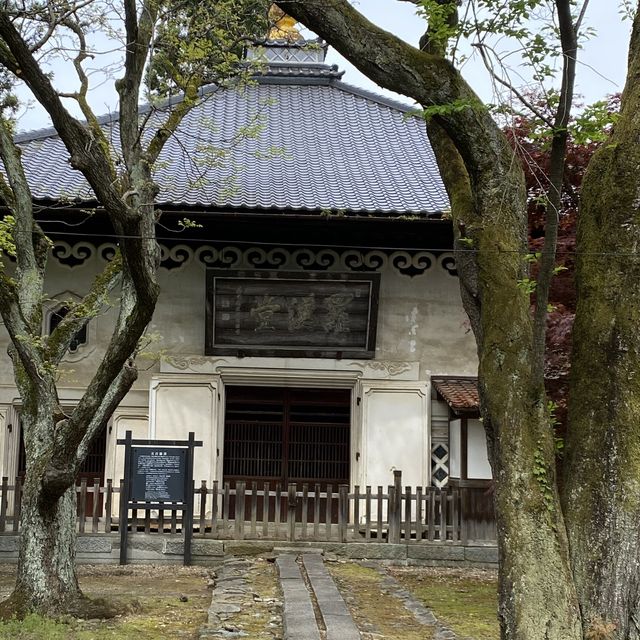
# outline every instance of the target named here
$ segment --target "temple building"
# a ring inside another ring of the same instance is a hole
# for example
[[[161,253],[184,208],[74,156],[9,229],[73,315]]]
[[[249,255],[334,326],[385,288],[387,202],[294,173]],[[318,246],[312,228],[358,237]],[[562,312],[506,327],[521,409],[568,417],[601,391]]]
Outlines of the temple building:
[[[123,475],[122,448],[115,444],[130,429],[135,437],[182,439],[192,430],[205,445],[196,451],[194,480],[296,483],[388,485],[394,469],[402,469],[405,484],[429,486],[491,477],[478,409],[475,344],[460,299],[446,194],[422,120],[407,106],[345,83],[340,70],[325,63],[325,45],[283,38],[247,55],[267,57],[254,81],[241,89],[203,88],[203,102],[190,112],[166,146],[157,167],[159,223],[156,229],[163,256],[159,274],[161,293],[140,364],[140,377],[113,416],[85,464],[84,476],[118,479]],[[43,323],[48,333],[65,314],[71,301],[80,299],[114,252],[115,240],[104,218],[85,212],[95,204],[89,185],[67,164],[68,153],[53,129],[17,135],[43,227],[54,241],[47,277],[48,304]],[[114,309],[94,318],[77,337],[65,361],[59,384],[61,402],[70,407],[77,402],[108,342],[116,314]],[[20,422],[20,402],[9,357],[0,358],[0,473],[10,479],[24,472]],[[117,117],[108,114],[99,121],[109,135],[117,136]],[[5,352],[9,337],[2,328],[0,346]]]

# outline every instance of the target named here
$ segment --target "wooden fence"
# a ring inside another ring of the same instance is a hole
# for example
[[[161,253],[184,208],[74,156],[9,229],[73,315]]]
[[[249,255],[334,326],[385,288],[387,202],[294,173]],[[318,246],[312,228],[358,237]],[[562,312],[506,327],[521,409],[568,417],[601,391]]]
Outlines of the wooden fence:
[[[256,483],[237,482],[235,487],[215,482],[209,487],[205,481],[195,491],[193,530],[196,537],[223,539],[273,539],[308,541],[418,543],[427,541],[465,544],[469,541],[493,541],[496,537],[492,497],[486,485],[478,486],[468,482],[465,486],[442,488],[402,487],[401,472],[395,471],[393,485],[350,489],[347,485],[321,487],[307,484],[271,487],[267,482],[260,490]],[[77,529],[79,533],[108,533],[118,530],[121,522],[118,511],[120,488],[108,480],[103,486],[97,478],[91,485],[84,478],[76,488],[78,509]],[[128,525],[132,531],[143,531],[147,533],[177,533],[182,531],[182,512],[163,510],[159,503],[155,509],[129,513]],[[19,477],[11,486],[4,477],[0,486],[0,533],[19,532],[22,482]]]

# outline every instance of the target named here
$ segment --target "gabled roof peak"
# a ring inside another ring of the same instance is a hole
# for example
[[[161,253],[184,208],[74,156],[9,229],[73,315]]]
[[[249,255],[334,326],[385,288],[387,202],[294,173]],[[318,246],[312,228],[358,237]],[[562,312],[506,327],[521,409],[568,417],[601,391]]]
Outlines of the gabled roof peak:
[[[327,65],[325,61],[328,46],[321,39],[307,40],[301,39],[295,40],[283,39],[269,39],[264,42],[248,48],[246,52],[246,60],[250,63],[264,64],[264,68],[259,69],[256,73],[257,76],[298,77],[326,77],[340,79],[345,72],[338,70],[337,65]]]

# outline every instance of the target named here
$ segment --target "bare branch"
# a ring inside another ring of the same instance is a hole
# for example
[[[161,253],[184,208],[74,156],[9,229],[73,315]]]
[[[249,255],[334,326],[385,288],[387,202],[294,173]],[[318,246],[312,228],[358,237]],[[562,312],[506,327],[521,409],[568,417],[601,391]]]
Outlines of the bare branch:
[[[139,22],[137,14],[137,6],[135,0],[124,0],[125,14],[125,24],[127,41],[126,45],[124,77],[115,84],[120,97],[120,135],[123,157],[129,172],[138,172],[141,156],[141,148],[139,132],[138,104],[143,73],[153,32],[153,28],[157,15],[156,3],[147,1],[143,2]]]
[[[55,127],[71,156],[71,163],[74,168],[81,170],[96,194],[105,207],[117,211],[123,207],[118,204],[119,197],[115,184],[115,178],[107,152],[95,143],[94,137],[85,125],[70,115],[62,103],[48,76],[43,72],[6,12],[0,11],[0,37],[2,41],[0,48],[0,64],[4,65],[24,81],[49,114]]]
[[[83,115],[87,121],[92,134],[105,149],[109,145],[103,129],[99,124],[98,120],[88,103],[87,96],[89,88],[89,81],[83,67],[83,63],[86,59],[94,57],[87,50],[87,45],[85,33],[79,24],[74,20],[70,18],[64,18],[60,23],[74,33],[78,40],[79,46],[78,53],[72,62],[80,81],[80,88],[78,92],[73,95],[80,107]],[[111,161],[111,157],[108,156],[111,166],[111,171],[115,175],[116,171]]]
[[[485,67],[495,81],[506,88],[528,109],[537,117],[549,127],[553,127],[553,120],[548,117],[544,112],[539,109],[519,91],[515,87],[512,83],[504,79],[496,72],[487,55],[485,49],[491,49],[483,43],[474,43],[471,45],[479,51]]]
[[[583,4],[574,25],[574,31],[577,37],[578,34],[587,10],[589,4],[589,0],[584,0]]]

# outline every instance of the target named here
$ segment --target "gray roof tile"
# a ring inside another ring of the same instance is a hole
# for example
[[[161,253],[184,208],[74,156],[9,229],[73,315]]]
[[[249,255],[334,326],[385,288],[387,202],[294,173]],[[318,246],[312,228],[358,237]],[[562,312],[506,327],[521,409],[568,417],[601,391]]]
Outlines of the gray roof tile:
[[[428,214],[442,212],[449,204],[422,121],[408,115],[409,107],[342,83],[336,70],[326,65],[310,65],[306,72],[298,65],[288,73],[284,67],[273,65],[256,83],[241,90],[204,89],[204,102],[187,115],[176,134],[166,143],[155,173],[160,186],[158,205],[232,209],[345,210],[351,212],[395,214]],[[68,165],[68,152],[52,129],[17,135],[34,198],[90,200],[93,194],[83,177]],[[239,129],[258,117],[265,126],[256,138],[238,136]],[[101,118],[109,137],[118,140],[117,114]],[[152,118],[157,124],[164,115],[158,112]]]

